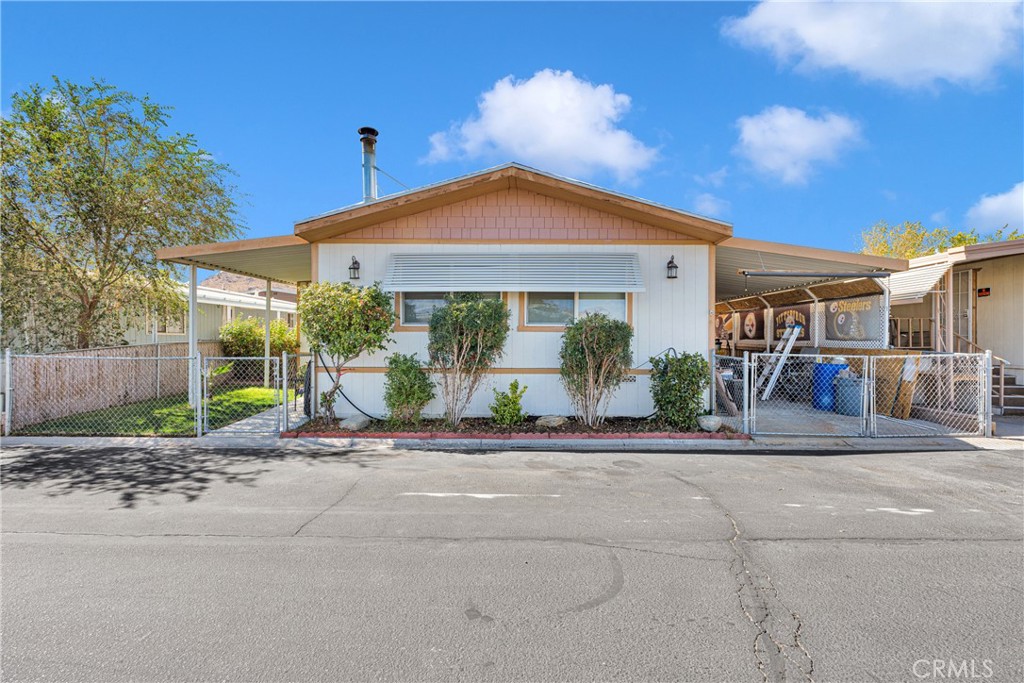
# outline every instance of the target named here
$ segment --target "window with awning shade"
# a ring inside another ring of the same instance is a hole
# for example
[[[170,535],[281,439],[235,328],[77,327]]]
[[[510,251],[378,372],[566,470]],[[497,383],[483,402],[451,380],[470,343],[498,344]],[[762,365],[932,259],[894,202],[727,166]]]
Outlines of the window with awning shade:
[[[644,291],[638,255],[634,253],[562,253],[390,254],[383,288],[393,292],[486,291],[623,293]]]

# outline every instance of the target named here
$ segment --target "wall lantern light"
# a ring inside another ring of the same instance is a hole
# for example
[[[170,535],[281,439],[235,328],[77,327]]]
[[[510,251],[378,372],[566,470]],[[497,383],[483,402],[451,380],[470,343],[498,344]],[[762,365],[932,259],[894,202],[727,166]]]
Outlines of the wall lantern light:
[[[667,264],[667,279],[676,279],[678,276],[678,267],[674,259],[674,254],[670,259]]]
[[[354,255],[352,258],[352,262],[349,268],[349,274],[350,280],[359,280],[360,263]]]

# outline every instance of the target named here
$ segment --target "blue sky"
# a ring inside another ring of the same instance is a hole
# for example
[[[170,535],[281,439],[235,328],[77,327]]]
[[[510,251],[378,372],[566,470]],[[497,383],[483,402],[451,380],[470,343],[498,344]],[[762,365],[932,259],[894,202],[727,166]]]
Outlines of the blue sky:
[[[378,165],[406,185],[415,187],[512,160],[731,222],[738,236],[849,250],[859,249],[859,233],[879,220],[991,231],[1005,223],[1021,228],[1024,172],[1024,84],[1020,3],[828,4],[677,3],[369,4],[339,3],[2,3],[2,107],[8,112],[12,93],[55,75],[81,82],[93,77],[174,107],[172,126],[196,134],[202,146],[237,171],[247,237],[288,234],[296,220],[361,200],[358,127],[369,124],[380,130]],[[382,176],[383,193],[403,189]]]

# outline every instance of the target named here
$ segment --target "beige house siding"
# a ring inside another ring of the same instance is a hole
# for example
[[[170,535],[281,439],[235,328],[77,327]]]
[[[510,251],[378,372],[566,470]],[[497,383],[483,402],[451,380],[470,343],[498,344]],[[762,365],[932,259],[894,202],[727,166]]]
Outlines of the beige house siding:
[[[705,244],[562,244],[467,243],[395,244],[372,242],[320,243],[316,253],[315,270],[323,281],[348,281],[348,266],[355,255],[361,265],[361,283],[384,279],[390,253],[421,253],[580,252],[630,252],[638,255],[646,291],[633,294],[632,313],[635,380],[621,387],[610,406],[609,415],[647,415],[654,411],[649,392],[648,359],[670,347],[683,351],[707,354],[710,290],[710,247]],[[504,356],[487,385],[476,394],[469,415],[489,416],[488,404],[494,398],[490,388],[505,389],[514,378],[529,386],[523,405],[532,414],[570,414],[570,406],[558,378],[561,332],[519,331],[519,292],[508,292],[511,331]],[[363,409],[380,416],[386,411],[382,399],[384,358],[392,352],[417,353],[422,360],[426,358],[427,332],[423,331],[397,331],[387,351],[358,359],[343,382],[346,394]],[[672,255],[679,266],[679,279],[667,280],[665,266]],[[427,406],[426,414],[439,415],[442,411],[439,399]],[[344,416],[355,411],[340,399],[337,413]],[[329,379],[322,375],[321,384]]]
[[[990,288],[991,296],[978,298],[976,306],[977,344],[1017,366],[1024,366],[1024,254],[972,263],[968,267],[978,269],[976,288]],[[1018,371],[1018,377],[1024,374]]]

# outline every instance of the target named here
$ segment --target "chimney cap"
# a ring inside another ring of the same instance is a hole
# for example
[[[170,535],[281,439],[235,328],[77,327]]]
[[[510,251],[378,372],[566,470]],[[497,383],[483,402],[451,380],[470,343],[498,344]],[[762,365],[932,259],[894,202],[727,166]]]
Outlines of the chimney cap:
[[[369,137],[370,138],[376,138],[379,134],[377,130],[371,127],[362,127],[357,130],[357,133],[363,138]]]

